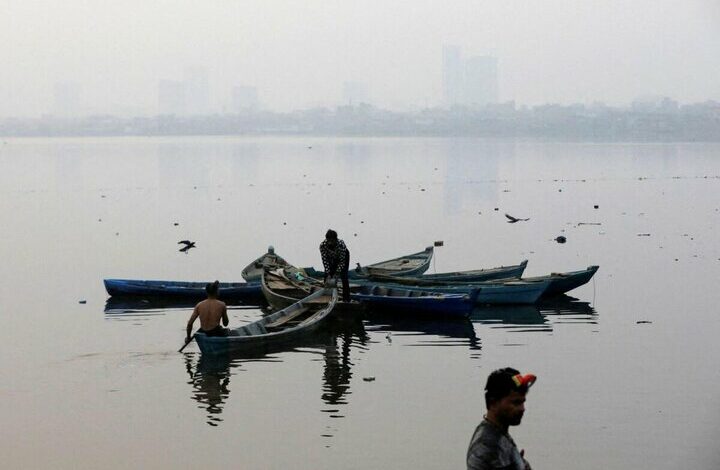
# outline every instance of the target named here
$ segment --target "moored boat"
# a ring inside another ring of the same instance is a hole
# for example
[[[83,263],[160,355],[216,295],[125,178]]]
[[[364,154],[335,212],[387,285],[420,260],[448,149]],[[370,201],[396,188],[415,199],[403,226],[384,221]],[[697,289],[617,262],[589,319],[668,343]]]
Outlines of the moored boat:
[[[264,270],[269,269],[274,269],[283,268],[290,265],[288,262],[274,252],[274,248],[270,246],[267,253],[264,254],[247,265],[241,272],[243,279],[248,282],[259,283]]]
[[[205,282],[168,281],[160,280],[105,279],[103,280],[107,293],[112,296],[128,297],[168,298],[200,300],[206,297]],[[220,283],[218,296],[219,300],[256,301],[262,298],[260,284],[244,283]]]
[[[338,300],[337,289],[328,289],[322,288],[285,308],[246,325],[230,330],[228,336],[223,337],[215,336],[209,337],[201,332],[195,333],[194,337],[202,353],[215,355],[228,353],[234,351],[256,349],[292,341],[317,330],[332,312]]]
[[[396,313],[419,314],[427,314],[450,317],[467,317],[474,307],[478,289],[465,293],[453,293],[429,292],[375,284],[364,284],[351,292],[351,298],[364,304],[371,309],[375,308]]]
[[[348,272],[349,279],[361,279],[366,278],[370,275],[388,275],[404,277],[405,276],[419,276],[426,272],[430,266],[431,261],[434,251],[434,246],[429,246],[423,251],[399,257],[365,266],[360,266]],[[312,267],[300,268],[304,275],[318,279],[323,279],[325,273]]]
[[[550,284],[543,294],[543,298],[548,297],[558,296],[566,293],[589,282],[600,267],[596,265],[592,265],[583,270],[559,273],[552,273],[545,276],[541,276],[522,278],[523,281],[533,282],[540,281],[549,280]]]
[[[524,260],[519,265],[501,266],[492,268],[463,271],[429,274],[425,274],[418,276],[392,276],[380,274],[369,274],[369,280],[381,282],[395,282],[400,284],[433,285],[444,284],[449,282],[462,283],[484,282],[501,279],[505,280],[516,278],[520,278],[527,266],[528,261]]]

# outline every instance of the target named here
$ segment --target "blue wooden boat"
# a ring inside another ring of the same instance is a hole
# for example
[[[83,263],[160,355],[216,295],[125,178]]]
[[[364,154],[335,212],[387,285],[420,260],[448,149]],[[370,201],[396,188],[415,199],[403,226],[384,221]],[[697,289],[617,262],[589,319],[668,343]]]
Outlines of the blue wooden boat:
[[[466,284],[459,284],[416,285],[385,283],[379,284],[385,287],[431,292],[454,294],[469,294],[475,291],[475,303],[479,305],[529,304],[536,303],[550,284],[550,280],[542,280],[527,282],[520,280],[507,280],[509,281]],[[376,284],[368,283],[364,285],[378,285]]]
[[[592,265],[583,270],[560,273],[552,273],[548,275],[524,278],[521,280],[531,282],[549,280],[550,284],[543,295],[544,298],[549,297],[558,296],[566,293],[589,282],[600,267],[596,265]]]
[[[246,325],[230,330],[227,337],[209,337],[201,332],[195,333],[194,337],[202,353],[213,355],[225,354],[236,351],[259,349],[264,347],[292,342],[317,330],[331,313],[337,302],[337,289],[321,289],[285,308]]]
[[[166,281],[160,280],[104,279],[105,288],[109,295],[113,296],[128,297],[169,298],[199,300],[206,297],[205,282]],[[220,283],[218,298],[222,300],[247,301],[256,301],[262,298],[260,283]]]
[[[337,308],[341,307],[347,309],[354,304],[385,311],[398,311],[403,313],[424,314],[430,314],[448,317],[468,316],[474,305],[477,289],[458,293],[426,292],[419,290],[411,290],[396,286],[388,288],[382,285],[365,284],[351,286],[351,304],[339,303]],[[261,282],[263,294],[270,305],[274,308],[281,308],[293,302],[298,298],[307,295],[321,284],[316,280],[306,278],[305,282],[292,279],[282,272],[265,272]]]
[[[427,314],[448,317],[467,317],[474,307],[478,290],[472,290],[466,293],[453,293],[431,292],[374,284],[365,284],[351,292],[351,299],[358,301],[365,305],[370,309],[417,314]]]
[[[419,276],[426,272],[430,266],[431,260],[434,253],[434,246],[429,246],[423,251],[395,258],[366,266],[359,266],[348,273],[350,279],[362,279],[372,275],[413,276]],[[304,275],[317,279],[324,279],[325,272],[317,270],[312,267],[300,268]]]
[[[371,274],[368,276],[372,281],[385,282],[412,283],[428,283],[424,285],[440,284],[449,282],[464,283],[484,282],[501,279],[505,280],[517,278],[520,278],[527,266],[528,261],[524,260],[519,265],[501,266],[493,268],[463,271],[428,274],[424,274],[420,276],[402,276],[400,280],[395,276],[391,276],[379,274]]]

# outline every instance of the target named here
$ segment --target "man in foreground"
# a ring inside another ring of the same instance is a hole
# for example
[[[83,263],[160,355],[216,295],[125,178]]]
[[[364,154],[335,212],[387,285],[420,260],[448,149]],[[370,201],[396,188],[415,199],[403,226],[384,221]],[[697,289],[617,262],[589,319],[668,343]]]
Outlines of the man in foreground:
[[[335,278],[336,274],[340,276],[342,281],[342,292],[343,302],[350,302],[350,293],[348,275],[348,270],[350,259],[350,254],[343,240],[339,240],[337,234],[334,230],[330,229],[326,232],[325,240],[321,243],[319,247],[325,272],[324,282],[327,283],[328,279]]]
[[[477,427],[472,437],[467,454],[467,470],[476,470],[503,469],[510,470],[531,470],[530,464],[524,459],[524,451],[519,450],[513,440],[508,433],[509,426],[515,426],[520,424],[525,410],[524,405],[527,392],[537,379],[533,374],[522,375],[518,370],[511,368],[497,369],[489,375],[485,389],[485,398],[487,413],[482,421]]]
[[[227,309],[225,303],[217,299],[219,287],[219,280],[206,285],[207,299],[200,302],[196,305],[192,314],[187,324],[187,329],[186,344],[191,342],[192,328],[195,321],[199,316],[200,320],[200,331],[209,336],[227,336],[228,330],[220,325],[221,319],[223,325],[227,327],[229,320],[227,314]]]

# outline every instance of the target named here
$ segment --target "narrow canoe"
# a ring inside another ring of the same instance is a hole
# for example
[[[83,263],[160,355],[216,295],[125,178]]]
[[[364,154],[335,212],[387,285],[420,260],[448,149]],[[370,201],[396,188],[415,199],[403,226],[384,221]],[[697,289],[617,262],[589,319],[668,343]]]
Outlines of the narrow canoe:
[[[113,279],[104,279],[104,284],[107,292],[110,296],[188,299],[199,300],[206,297],[205,282],[197,282],[149,280]],[[262,298],[260,284],[244,283],[219,283],[219,289],[218,298],[222,300],[235,300],[242,301],[257,300]]]
[[[435,247],[431,246],[422,251],[411,254],[350,270],[348,274],[350,279],[360,279],[365,278],[369,275],[413,276],[417,276],[421,275],[427,271],[430,266]],[[307,276],[318,279],[323,279],[325,273],[310,267],[300,269]]]
[[[281,310],[246,325],[230,330],[227,337],[209,337],[201,332],[195,333],[194,337],[202,353],[213,355],[224,354],[234,351],[259,349],[268,346],[291,342],[320,328],[323,322],[331,313],[337,302],[337,289],[321,289]]]
[[[424,274],[420,276],[391,276],[379,274],[371,274],[368,276],[372,281],[385,282],[395,282],[399,284],[432,285],[443,284],[449,282],[465,283],[480,282],[484,282],[501,279],[505,280],[516,278],[520,278],[527,266],[528,261],[524,260],[519,265],[503,266],[485,269],[431,274]]]

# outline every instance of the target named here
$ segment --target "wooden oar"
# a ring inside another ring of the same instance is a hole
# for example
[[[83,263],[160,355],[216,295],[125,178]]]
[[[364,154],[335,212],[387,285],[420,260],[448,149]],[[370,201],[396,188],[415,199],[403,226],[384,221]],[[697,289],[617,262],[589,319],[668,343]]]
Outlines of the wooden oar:
[[[190,339],[185,342],[184,345],[177,351],[180,353],[184,350],[187,345],[189,345],[192,341],[194,337],[194,333],[190,338]]]

